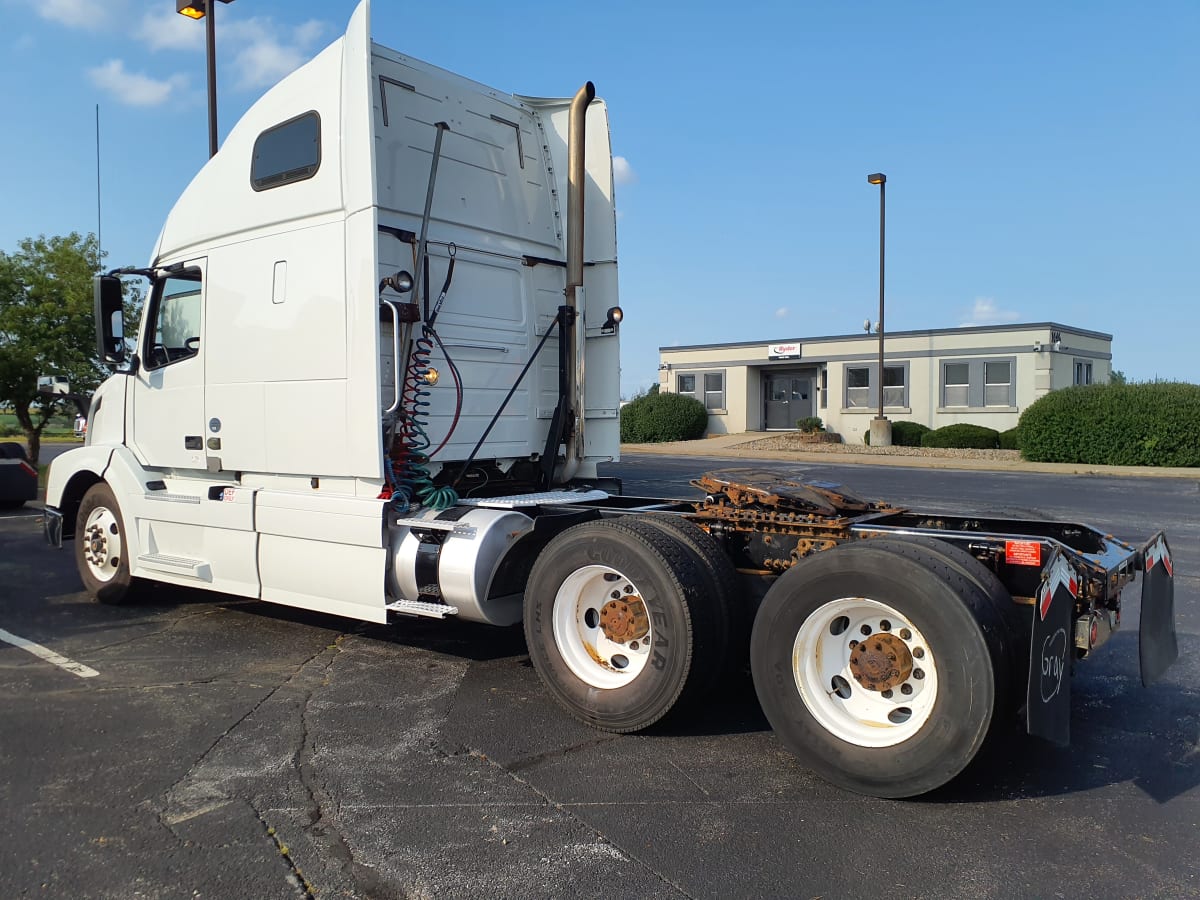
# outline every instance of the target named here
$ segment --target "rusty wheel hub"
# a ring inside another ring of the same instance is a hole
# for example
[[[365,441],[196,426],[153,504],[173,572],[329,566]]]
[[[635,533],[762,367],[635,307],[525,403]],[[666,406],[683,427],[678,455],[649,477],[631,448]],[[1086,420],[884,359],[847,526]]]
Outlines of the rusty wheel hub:
[[[645,606],[640,597],[634,595],[611,600],[602,607],[600,614],[600,625],[606,637],[613,642],[620,644],[641,639],[649,632],[649,622]]]
[[[898,637],[889,633],[876,633],[862,640],[852,649],[850,657],[850,670],[857,682],[866,689],[880,692],[894,689],[909,679],[913,669],[913,657],[905,643]]]

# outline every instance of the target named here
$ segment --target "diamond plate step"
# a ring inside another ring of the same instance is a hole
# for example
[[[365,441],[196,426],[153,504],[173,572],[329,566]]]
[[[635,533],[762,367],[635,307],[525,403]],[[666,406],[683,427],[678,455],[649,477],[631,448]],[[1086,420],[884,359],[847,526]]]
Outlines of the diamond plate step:
[[[400,600],[386,605],[386,609],[392,612],[406,615],[436,618],[441,619],[458,613],[458,608],[444,604],[419,601]]]

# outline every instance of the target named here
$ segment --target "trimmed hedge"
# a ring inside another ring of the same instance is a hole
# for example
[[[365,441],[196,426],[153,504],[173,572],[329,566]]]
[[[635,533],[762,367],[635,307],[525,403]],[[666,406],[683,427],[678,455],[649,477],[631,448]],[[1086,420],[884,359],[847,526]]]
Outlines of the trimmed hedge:
[[[1020,450],[1019,427],[1018,426],[999,433],[999,448],[1007,450]]]
[[[931,429],[919,422],[907,421],[896,421],[892,427],[892,444],[898,446],[919,447],[925,434],[931,433]]]
[[[1200,385],[1175,382],[1133,384],[1098,384],[1060,389],[1043,396],[1025,410],[1020,419],[1021,448],[1024,459],[1043,462],[1068,462],[1085,464],[1200,467]]]
[[[694,439],[702,437],[707,426],[708,414],[703,403],[694,398],[674,393],[649,393],[636,398],[622,408],[620,412],[620,440],[624,443],[652,443]]]
[[[999,432],[994,429],[968,423],[959,423],[946,426],[929,432],[921,438],[921,446],[939,448],[976,449],[996,449],[999,444]]]

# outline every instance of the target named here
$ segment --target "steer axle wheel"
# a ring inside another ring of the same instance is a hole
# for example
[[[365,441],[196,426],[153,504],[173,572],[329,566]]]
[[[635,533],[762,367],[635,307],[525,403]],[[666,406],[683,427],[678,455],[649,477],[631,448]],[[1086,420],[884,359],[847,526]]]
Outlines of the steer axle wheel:
[[[76,521],[75,558],[86,591],[102,603],[117,604],[133,602],[142,581],[131,576],[124,522],[114,495],[108,485],[102,482],[92,486],[83,497]]]
[[[782,742],[821,777],[844,788],[879,797],[907,797],[931,791],[957,776],[979,752],[1002,702],[1011,667],[1003,620],[1005,595],[957,551],[924,543],[877,539],[841,546],[802,561],[783,575],[767,594],[754,625],[750,654],[755,686],[765,714]]]
[[[530,658],[547,689],[569,712],[588,724],[608,731],[629,732],[646,728],[683,703],[704,695],[721,675],[727,648],[719,614],[719,599],[710,580],[704,578],[699,555],[677,535],[644,521],[625,518],[588,522],[566,530],[551,541],[536,560],[527,583],[524,619]]]

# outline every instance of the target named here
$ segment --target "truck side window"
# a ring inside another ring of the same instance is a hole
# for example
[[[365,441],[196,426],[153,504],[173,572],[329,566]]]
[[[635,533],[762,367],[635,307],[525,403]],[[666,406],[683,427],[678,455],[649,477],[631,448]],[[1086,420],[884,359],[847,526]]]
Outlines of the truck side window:
[[[256,140],[253,151],[251,169],[252,188],[256,191],[263,191],[313,177],[319,168],[321,159],[320,146],[320,116],[314,111],[310,111],[262,132]]]
[[[155,286],[150,314],[152,318],[149,331],[150,339],[144,357],[146,369],[156,369],[195,356],[200,346],[201,304],[201,285],[198,273],[191,278],[184,274],[169,277],[158,282]]]

